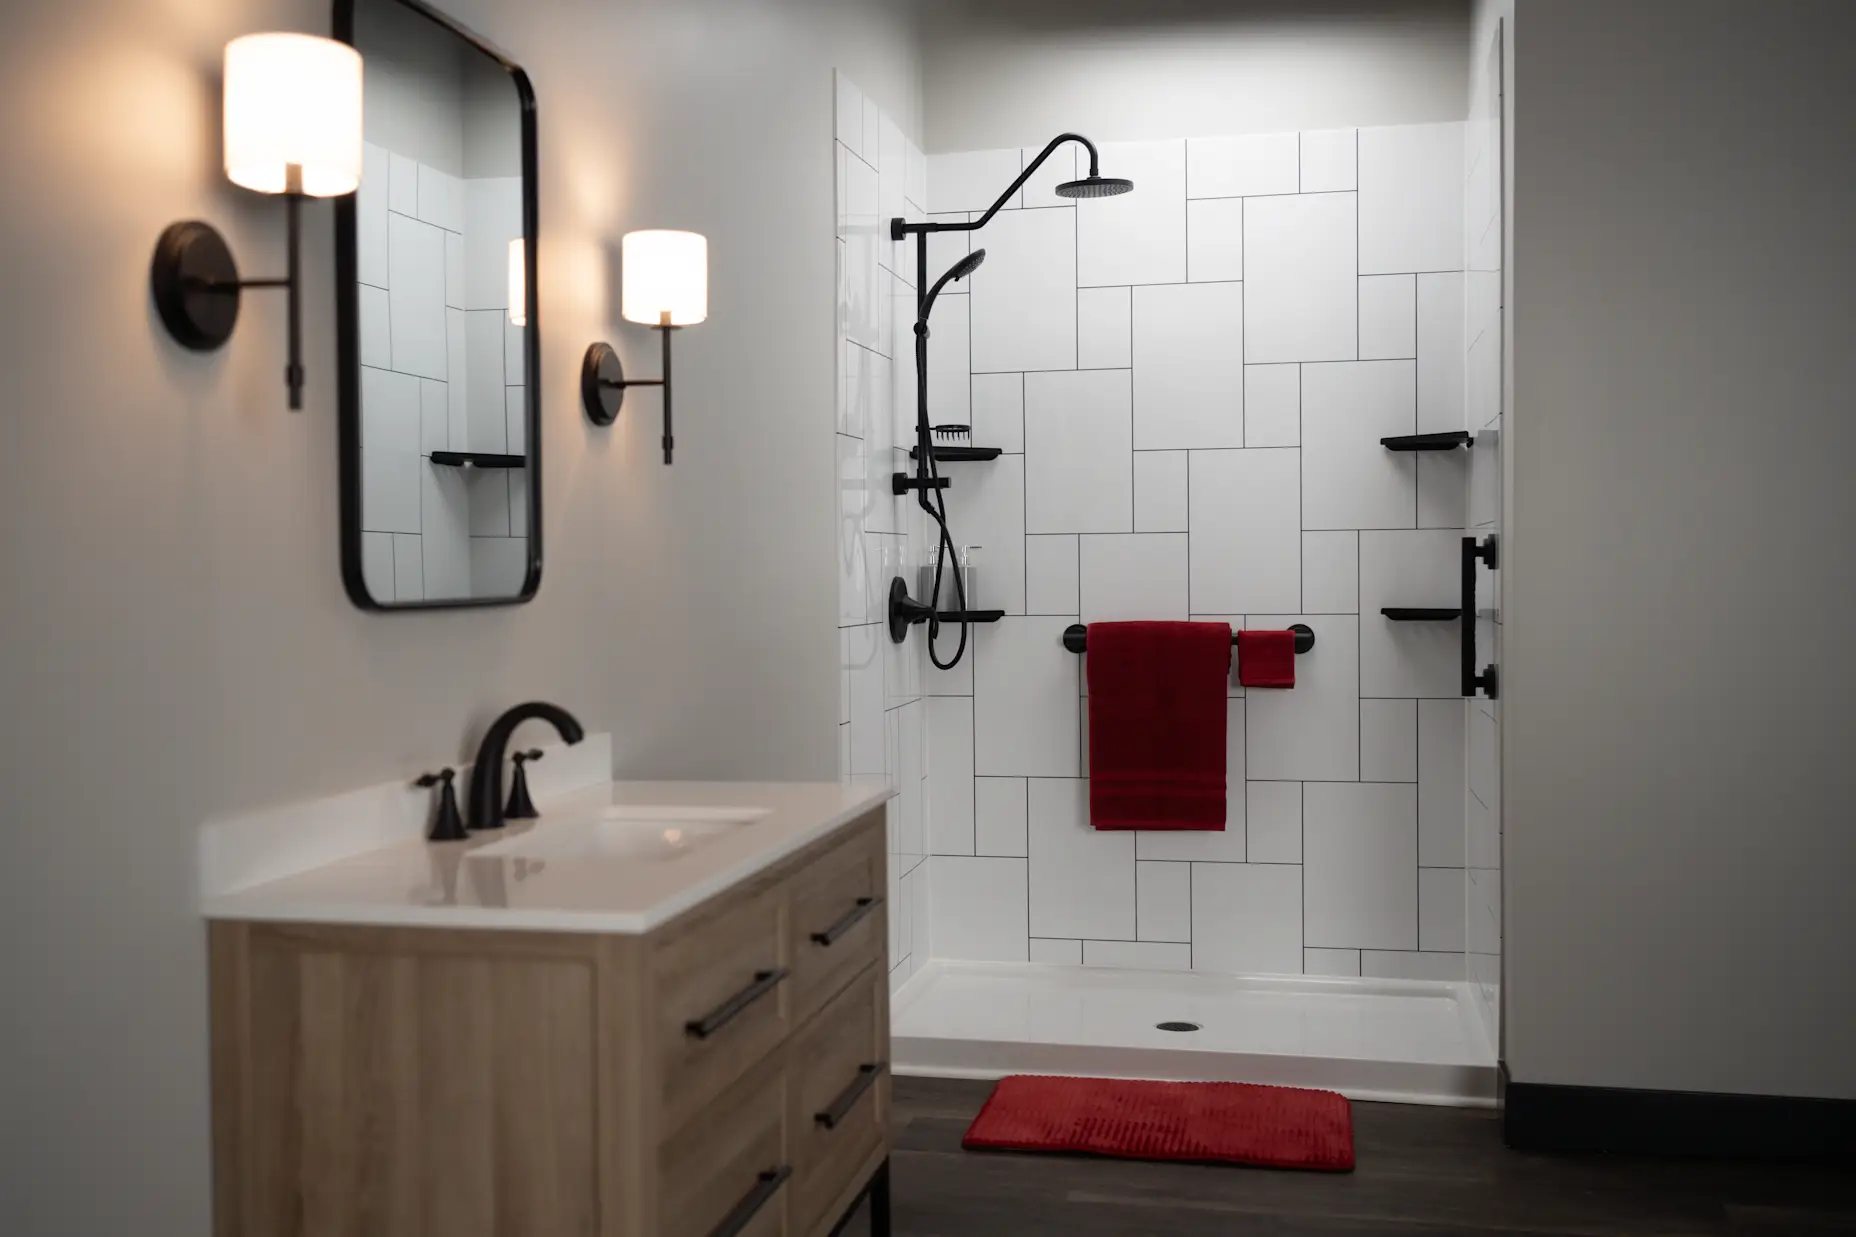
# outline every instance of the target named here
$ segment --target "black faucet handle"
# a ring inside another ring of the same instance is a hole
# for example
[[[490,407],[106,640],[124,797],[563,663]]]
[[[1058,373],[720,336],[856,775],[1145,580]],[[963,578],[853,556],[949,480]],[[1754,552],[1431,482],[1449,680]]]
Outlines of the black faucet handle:
[[[518,751],[512,756],[512,760],[518,767],[525,762],[542,760],[545,754],[543,750],[538,748],[534,748],[526,751]]]
[[[513,771],[510,790],[503,814],[504,819],[528,820],[537,818],[540,814],[531,797],[524,766],[526,762],[540,759],[542,755],[540,748],[513,753]]]
[[[453,783],[456,775],[455,768],[445,767],[440,770],[423,774],[416,780],[415,785],[422,788],[441,787],[427,836],[430,841],[454,841],[467,839],[468,835],[459,808]]]

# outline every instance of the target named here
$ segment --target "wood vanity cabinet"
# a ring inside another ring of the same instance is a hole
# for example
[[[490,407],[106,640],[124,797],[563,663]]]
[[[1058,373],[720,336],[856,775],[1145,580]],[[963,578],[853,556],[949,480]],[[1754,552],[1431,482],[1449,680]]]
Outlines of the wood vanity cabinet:
[[[825,1237],[884,1167],[888,1153],[888,999],[884,816],[879,809],[649,933],[632,935],[215,921],[210,926],[216,1235],[228,1237]]]

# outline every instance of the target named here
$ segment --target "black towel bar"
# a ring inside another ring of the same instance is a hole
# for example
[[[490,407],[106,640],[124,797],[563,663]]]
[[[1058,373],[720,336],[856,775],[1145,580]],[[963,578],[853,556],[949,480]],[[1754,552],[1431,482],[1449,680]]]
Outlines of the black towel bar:
[[[1080,654],[1086,652],[1087,638],[1087,626],[1080,624],[1072,624],[1065,629],[1062,636],[1062,645],[1070,652]],[[1298,622],[1287,629],[1296,632],[1295,653],[1300,654],[1309,652],[1315,646],[1315,633],[1309,626]],[[1231,640],[1234,645],[1237,641],[1237,634],[1234,630]]]

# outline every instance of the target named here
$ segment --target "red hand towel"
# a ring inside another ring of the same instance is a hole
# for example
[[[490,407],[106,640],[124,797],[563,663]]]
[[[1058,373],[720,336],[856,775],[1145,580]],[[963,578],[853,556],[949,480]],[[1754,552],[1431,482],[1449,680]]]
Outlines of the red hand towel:
[[[1237,634],[1237,651],[1239,682],[1246,687],[1293,688],[1295,684],[1295,632],[1288,630],[1240,630]]]
[[[1087,637],[1091,818],[1097,830],[1169,829],[1222,831],[1225,826],[1226,687],[1231,647],[1231,629],[1223,623],[1129,622],[1089,624]]]

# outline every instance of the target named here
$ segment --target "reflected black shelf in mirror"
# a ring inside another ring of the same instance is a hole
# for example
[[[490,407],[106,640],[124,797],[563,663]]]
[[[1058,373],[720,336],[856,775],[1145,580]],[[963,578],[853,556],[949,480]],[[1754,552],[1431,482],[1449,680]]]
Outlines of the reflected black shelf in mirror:
[[[1395,621],[1423,622],[1430,621],[1452,621],[1461,617],[1461,610],[1457,608],[1391,607],[1382,607],[1381,612],[1385,618]]]
[[[438,465],[492,469],[517,469],[525,467],[527,460],[523,455],[471,452],[434,451],[430,453],[431,462]]]
[[[997,622],[1005,616],[1005,610],[938,611],[937,617],[941,623],[958,623],[963,622],[973,624]]]
[[[1403,452],[1452,450],[1460,446],[1468,447],[1473,445],[1471,433],[1465,431],[1440,432],[1383,437],[1380,443],[1389,450]]]
[[[934,459],[939,462],[970,462],[994,460],[1002,454],[1004,448],[992,447],[952,446],[937,445],[932,448]],[[911,460],[918,459],[918,448],[911,448],[909,453]]]

